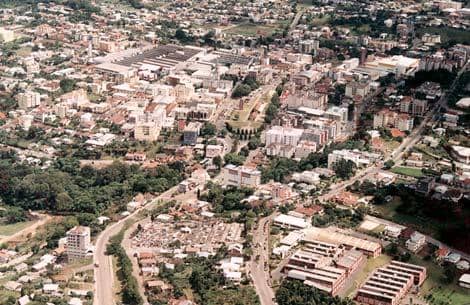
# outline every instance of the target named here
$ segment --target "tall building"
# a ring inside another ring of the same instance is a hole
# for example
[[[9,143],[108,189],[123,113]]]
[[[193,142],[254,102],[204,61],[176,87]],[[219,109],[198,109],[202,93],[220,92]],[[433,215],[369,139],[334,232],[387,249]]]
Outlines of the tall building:
[[[91,249],[90,236],[90,227],[77,226],[69,230],[66,234],[66,253],[69,261],[79,260],[85,258]]]
[[[18,105],[20,109],[25,109],[32,108],[36,107],[40,105],[40,94],[37,92],[28,91],[23,93],[19,93],[17,96]]]
[[[354,98],[358,95],[361,99],[368,95],[370,91],[370,83],[368,82],[351,82],[346,85],[345,92],[345,96],[350,98]]]
[[[276,144],[296,146],[300,139],[303,133],[303,129],[292,128],[279,126],[274,126],[266,132],[266,146],[270,146],[272,144]]]
[[[405,113],[398,114],[398,113],[391,111],[387,109],[384,109],[375,114],[374,113],[373,128],[386,127],[393,127],[398,129],[402,131],[411,131],[413,128],[414,122],[413,118],[409,115]]]
[[[230,164],[224,167],[222,171],[223,173],[223,177],[224,185],[230,185],[240,187],[258,187],[261,183],[261,171],[247,167],[241,166],[237,166]]]

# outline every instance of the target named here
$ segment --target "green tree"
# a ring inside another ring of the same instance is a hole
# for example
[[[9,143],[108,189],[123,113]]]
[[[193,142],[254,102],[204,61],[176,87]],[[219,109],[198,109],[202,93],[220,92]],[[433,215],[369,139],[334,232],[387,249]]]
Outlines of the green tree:
[[[8,224],[11,224],[19,222],[26,221],[27,219],[25,211],[22,208],[18,207],[8,207],[5,212],[4,215],[5,219]]]
[[[245,161],[245,157],[236,153],[229,153],[225,155],[224,158],[225,163],[230,164],[239,165],[243,165],[244,161]]]
[[[75,80],[71,79],[62,79],[59,84],[61,89],[64,93],[67,93],[73,90],[74,90],[76,82]]]
[[[333,169],[335,172],[336,176],[337,176],[342,179],[348,179],[354,175],[356,168],[356,167],[353,161],[341,159],[333,164]]]
[[[213,136],[216,134],[217,130],[215,125],[209,122],[205,122],[201,129],[200,133],[202,137],[209,136]]]

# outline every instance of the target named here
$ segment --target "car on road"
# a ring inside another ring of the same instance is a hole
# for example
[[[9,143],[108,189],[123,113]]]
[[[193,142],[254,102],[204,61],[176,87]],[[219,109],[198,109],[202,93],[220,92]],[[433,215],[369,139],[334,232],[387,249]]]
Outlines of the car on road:
[[[99,268],[99,264],[98,263],[94,263],[94,267]]]

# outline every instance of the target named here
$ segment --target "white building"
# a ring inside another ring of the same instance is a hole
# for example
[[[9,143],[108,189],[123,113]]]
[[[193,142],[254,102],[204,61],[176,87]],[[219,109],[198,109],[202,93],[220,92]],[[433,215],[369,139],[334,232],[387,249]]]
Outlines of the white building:
[[[85,258],[90,252],[91,248],[90,239],[90,227],[76,226],[67,232],[66,235],[67,240],[66,245],[66,251],[69,261],[79,260]]]
[[[2,27],[0,27],[0,42],[2,42],[7,43],[12,41],[16,39],[14,31],[6,29]]]
[[[470,289],[470,274],[463,274],[459,279],[458,284],[459,282],[459,286]]]
[[[37,92],[28,91],[23,93],[19,93],[17,96],[18,105],[20,109],[25,109],[32,108],[36,107],[40,105],[40,94]]]
[[[302,218],[284,214],[281,214],[275,218],[274,221],[274,225],[284,228],[295,230],[308,228],[310,225],[306,220]]]
[[[240,187],[258,187],[261,183],[261,171],[252,168],[241,166],[236,166],[232,164],[228,164],[223,169],[223,177],[224,185],[230,185]]]
[[[366,151],[350,150],[343,149],[345,150],[335,150],[328,155],[328,168],[332,168],[334,163],[335,163],[342,159],[351,161],[358,167],[365,167],[372,163],[373,163],[380,159],[380,154],[365,152]]]
[[[266,132],[266,146],[270,146],[272,144],[278,144],[285,145],[296,146],[300,139],[303,133],[303,129],[292,128],[279,126],[274,126]]]
[[[413,252],[416,252],[424,246],[426,242],[426,239],[424,235],[416,231],[415,231],[406,242],[406,245],[407,249]]]

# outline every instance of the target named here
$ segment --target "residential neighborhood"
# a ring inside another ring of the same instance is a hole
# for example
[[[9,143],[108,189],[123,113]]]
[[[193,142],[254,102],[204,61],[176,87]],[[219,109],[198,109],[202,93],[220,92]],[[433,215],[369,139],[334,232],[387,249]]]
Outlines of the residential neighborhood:
[[[470,301],[470,3],[450,0],[415,1],[289,0],[224,1],[202,0],[0,0],[0,304],[11,305],[292,305],[315,304],[346,305],[467,305]]]

